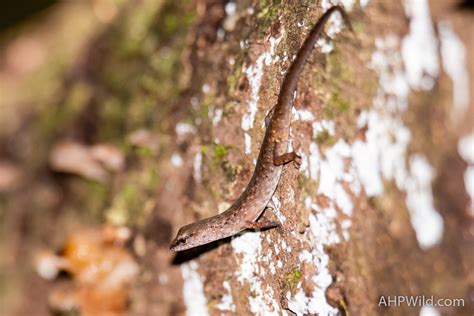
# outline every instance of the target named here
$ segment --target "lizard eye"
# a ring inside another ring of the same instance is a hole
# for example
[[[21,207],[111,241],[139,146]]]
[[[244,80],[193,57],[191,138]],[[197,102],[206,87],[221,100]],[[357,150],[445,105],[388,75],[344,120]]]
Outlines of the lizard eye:
[[[186,243],[186,239],[188,238],[185,237],[181,237],[177,239],[176,244],[181,245],[179,244],[184,244]]]

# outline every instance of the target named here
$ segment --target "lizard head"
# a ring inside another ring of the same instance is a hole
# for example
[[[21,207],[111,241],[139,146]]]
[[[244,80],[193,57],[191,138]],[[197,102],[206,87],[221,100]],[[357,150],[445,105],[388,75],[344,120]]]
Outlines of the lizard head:
[[[173,240],[170,245],[170,249],[174,251],[180,251],[189,249],[198,246],[205,244],[211,241],[210,235],[205,229],[201,229],[194,223],[181,227],[178,232],[176,237]]]

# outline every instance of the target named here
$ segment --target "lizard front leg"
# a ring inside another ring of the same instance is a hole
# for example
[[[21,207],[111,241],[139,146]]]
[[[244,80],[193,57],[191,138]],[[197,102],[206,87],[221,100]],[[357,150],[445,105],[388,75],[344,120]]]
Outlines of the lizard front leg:
[[[245,226],[246,226],[247,229],[258,229],[262,230],[263,229],[267,229],[277,227],[281,225],[281,223],[277,221],[266,220],[262,220],[262,221],[253,222],[249,221],[247,221]]]
[[[252,221],[246,221],[246,228],[249,229],[267,229],[277,227],[282,225],[279,221],[275,221],[264,219],[260,220],[258,220],[254,222]],[[268,210],[272,210],[272,211],[277,208],[271,199],[268,203],[272,205],[267,205],[263,211],[261,212],[263,213]]]
[[[281,154],[279,154],[279,147],[283,147],[279,145],[284,143],[281,142],[277,142],[275,141],[273,153],[273,161],[274,165],[278,166],[286,164],[293,161],[298,170],[301,164],[301,156],[299,155],[294,151],[288,152]]]

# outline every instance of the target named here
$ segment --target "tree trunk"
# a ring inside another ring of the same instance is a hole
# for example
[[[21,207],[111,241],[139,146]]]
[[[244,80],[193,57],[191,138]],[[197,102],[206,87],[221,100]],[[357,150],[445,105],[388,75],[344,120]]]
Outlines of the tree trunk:
[[[279,228],[247,233],[179,254],[169,250],[169,243],[180,226],[220,213],[238,197],[250,179],[265,131],[264,118],[277,100],[283,77],[312,26],[330,6],[329,1],[314,2],[244,1],[131,1],[118,4],[104,0],[103,4],[62,4],[38,21],[40,30],[24,27],[5,43],[2,83],[9,89],[2,104],[1,153],[20,170],[19,184],[2,197],[3,238],[0,253],[11,255],[3,262],[6,281],[17,289],[4,300],[10,314],[46,314],[49,282],[40,280],[33,271],[35,253],[41,248],[59,248],[65,236],[78,227],[104,223],[127,226],[134,230],[130,248],[141,271],[130,292],[130,315],[419,315],[473,315],[474,171],[473,91],[474,27],[470,2],[414,0],[396,1],[344,1],[354,32],[350,32],[337,14],[331,19],[301,75],[295,97],[291,128],[291,144],[303,158],[300,170],[287,163],[273,200],[277,207],[263,216],[283,223]],[[56,143],[69,139],[88,145],[114,143],[126,158],[126,167],[100,183],[57,172],[47,160]],[[33,70],[17,71],[7,86],[14,44],[25,38],[41,46],[43,62]],[[129,135],[139,129],[148,129],[158,149],[154,151],[133,148]],[[432,297],[437,307],[422,306]]]

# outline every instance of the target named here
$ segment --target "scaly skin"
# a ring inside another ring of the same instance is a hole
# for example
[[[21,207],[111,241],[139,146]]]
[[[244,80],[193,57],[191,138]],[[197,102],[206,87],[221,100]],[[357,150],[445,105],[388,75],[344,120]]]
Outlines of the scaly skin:
[[[293,161],[299,166],[300,158],[295,152],[287,153],[288,139],[289,135],[294,94],[298,80],[308,57],[312,51],[329,17],[336,11],[340,12],[346,23],[349,21],[343,8],[339,6],[333,6],[320,18],[307,37],[303,45],[289,69],[282,84],[277,104],[273,108],[270,113],[266,131],[252,178],[241,196],[223,213],[181,227],[176,237],[170,245],[170,250],[181,251],[205,244],[234,235],[246,229],[258,229],[278,226],[279,222],[267,221],[256,222],[269,203],[278,185],[284,164]]]

